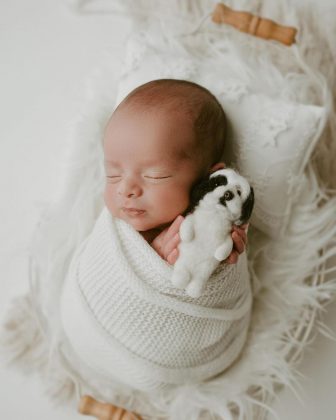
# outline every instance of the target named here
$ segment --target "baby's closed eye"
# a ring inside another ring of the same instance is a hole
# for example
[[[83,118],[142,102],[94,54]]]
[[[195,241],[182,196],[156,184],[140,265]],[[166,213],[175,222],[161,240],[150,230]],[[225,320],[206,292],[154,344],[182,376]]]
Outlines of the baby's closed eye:
[[[146,175],[143,177],[151,179],[164,179],[172,177],[171,175],[167,176],[152,176]]]
[[[108,181],[108,182],[113,183],[118,181],[122,178],[121,177],[120,175],[116,175],[110,176],[112,175],[107,175],[106,177]]]
[[[170,175],[161,176],[157,175],[144,175],[145,180],[154,183],[163,182],[171,178],[173,177]]]
[[[173,177],[171,176],[173,175],[144,175],[143,178],[151,182],[158,182],[166,180]],[[112,182],[112,183],[120,181],[123,178],[122,175],[106,175],[106,177],[108,180],[108,182]]]

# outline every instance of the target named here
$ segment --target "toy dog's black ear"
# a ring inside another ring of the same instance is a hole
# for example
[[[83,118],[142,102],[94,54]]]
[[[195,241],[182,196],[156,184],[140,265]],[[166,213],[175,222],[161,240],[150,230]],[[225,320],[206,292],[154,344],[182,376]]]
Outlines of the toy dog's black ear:
[[[210,185],[210,181],[209,176],[208,178],[204,178],[192,187],[190,195],[190,199],[189,206],[185,213],[189,213],[193,211],[198,204],[201,199],[211,190]]]
[[[217,176],[209,177],[201,179],[197,184],[195,184],[191,191],[190,198],[190,204],[188,208],[185,213],[189,213],[193,211],[198,204],[200,200],[202,200],[205,195],[210,192],[214,190],[219,186],[223,185],[227,185],[228,181],[226,176],[222,175]]]
[[[251,187],[249,196],[247,198],[243,204],[242,207],[242,214],[240,220],[242,225],[243,224],[245,223],[250,219],[254,205],[254,191],[252,187]]]

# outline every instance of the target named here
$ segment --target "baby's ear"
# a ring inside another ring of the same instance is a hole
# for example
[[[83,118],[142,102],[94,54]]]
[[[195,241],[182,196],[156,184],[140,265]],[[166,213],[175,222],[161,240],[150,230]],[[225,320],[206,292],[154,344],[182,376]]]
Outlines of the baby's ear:
[[[226,167],[224,162],[219,162],[215,164],[210,168],[209,172],[210,174],[218,170],[223,169]]]

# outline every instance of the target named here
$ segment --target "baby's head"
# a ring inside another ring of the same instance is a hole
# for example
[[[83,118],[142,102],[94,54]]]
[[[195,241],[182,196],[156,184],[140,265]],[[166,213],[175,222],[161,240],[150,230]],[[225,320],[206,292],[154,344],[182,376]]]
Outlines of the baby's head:
[[[194,83],[181,80],[162,79],[147,83],[133,90],[117,107],[107,124],[104,137],[104,150],[106,174],[105,203],[111,214],[128,222],[140,233],[156,228],[161,228],[173,221],[179,214],[183,214],[189,203],[189,196],[192,186],[210,172],[225,167],[221,160],[224,144],[226,124],[224,111],[215,97],[206,89]]]

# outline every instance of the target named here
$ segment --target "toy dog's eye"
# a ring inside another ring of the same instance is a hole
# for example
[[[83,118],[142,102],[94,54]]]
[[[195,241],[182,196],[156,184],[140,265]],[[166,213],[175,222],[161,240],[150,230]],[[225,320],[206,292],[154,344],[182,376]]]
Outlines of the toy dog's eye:
[[[237,190],[238,195],[241,196],[241,191],[239,190]]]
[[[234,196],[232,192],[230,191],[226,191],[224,194],[224,199],[227,201],[231,200]]]

